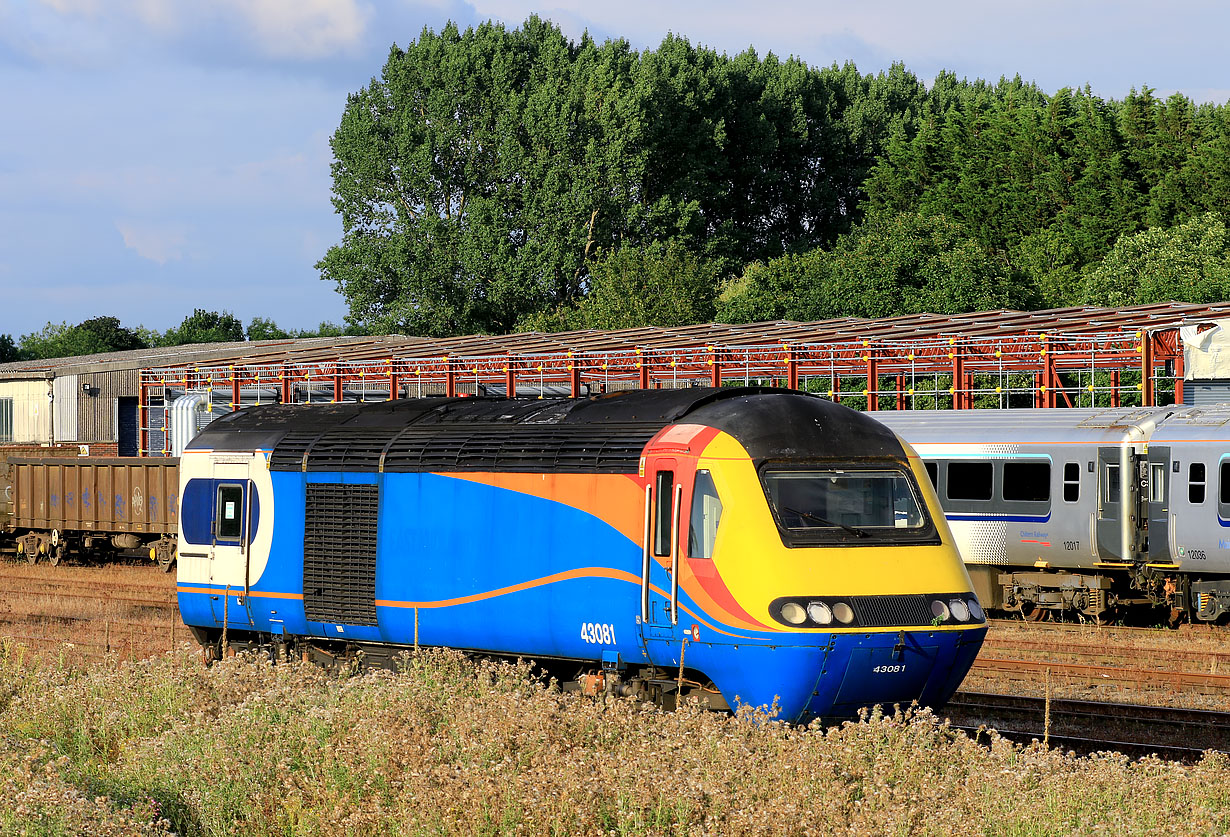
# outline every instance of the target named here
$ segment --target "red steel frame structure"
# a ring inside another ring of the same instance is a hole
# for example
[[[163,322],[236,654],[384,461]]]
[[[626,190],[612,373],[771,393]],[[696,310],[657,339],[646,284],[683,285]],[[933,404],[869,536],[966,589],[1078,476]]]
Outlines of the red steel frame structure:
[[[179,391],[205,392],[231,409],[239,409],[245,392],[271,393],[269,401],[314,403],[436,395],[452,396],[494,390],[510,397],[544,392],[546,387],[575,396],[594,391],[752,382],[808,390],[836,400],[857,398],[862,409],[911,409],[922,397],[929,406],[968,409],[982,403],[1059,407],[1089,404],[1154,406],[1162,384],[1174,381],[1174,401],[1182,401],[1183,351],[1177,326],[1230,317],[1230,303],[1214,305],[1167,304],[1116,310],[1088,308],[1029,313],[1005,311],[946,317],[924,315],[876,320],[840,320],[817,323],[766,323],[749,326],[708,325],[682,328],[439,339],[393,338],[296,355],[293,343],[255,346],[246,356],[211,366],[176,366],[141,370],[141,455],[167,455],[169,442],[162,432],[160,449],[150,450],[151,431],[168,425],[170,394]]]

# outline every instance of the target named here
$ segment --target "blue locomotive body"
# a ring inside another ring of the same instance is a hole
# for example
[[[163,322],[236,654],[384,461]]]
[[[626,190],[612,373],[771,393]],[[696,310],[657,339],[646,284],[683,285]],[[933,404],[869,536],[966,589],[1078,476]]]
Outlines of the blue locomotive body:
[[[862,417],[795,393],[691,392],[648,403],[634,392],[600,404],[617,415],[568,426],[579,402],[557,404],[552,434],[506,417],[518,409],[542,421],[544,406],[474,400],[348,405],[311,414],[301,407],[246,411],[200,435],[181,460],[185,515],[201,522],[182,527],[178,595],[184,620],[205,644],[215,646],[225,623],[229,642],[318,648],[331,654],[436,645],[574,664],[579,673],[606,690],[673,701],[679,688],[716,706],[777,705],[780,717],[847,716],[872,703],[942,703],[957,688],[977,652],[986,629],[944,525],[897,439]],[[914,527],[891,520],[884,530],[847,540],[843,529],[808,532],[777,523],[753,461],[757,440],[721,414],[706,419],[704,404],[742,405],[750,412],[784,398],[875,441],[864,451],[809,451],[804,462],[868,460],[876,475],[889,470],[917,501]],[[658,415],[636,422],[623,419],[629,409]],[[792,598],[811,617],[797,621]],[[883,567],[898,567],[897,579],[885,579]],[[839,616],[823,625],[825,607]]]

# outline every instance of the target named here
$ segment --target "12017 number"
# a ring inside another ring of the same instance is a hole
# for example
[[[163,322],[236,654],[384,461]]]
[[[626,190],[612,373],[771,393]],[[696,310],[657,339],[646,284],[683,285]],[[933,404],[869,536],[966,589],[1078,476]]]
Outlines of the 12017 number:
[[[614,626],[609,624],[595,623],[584,623],[581,627],[581,637],[585,642],[593,644],[615,644],[616,642]]]

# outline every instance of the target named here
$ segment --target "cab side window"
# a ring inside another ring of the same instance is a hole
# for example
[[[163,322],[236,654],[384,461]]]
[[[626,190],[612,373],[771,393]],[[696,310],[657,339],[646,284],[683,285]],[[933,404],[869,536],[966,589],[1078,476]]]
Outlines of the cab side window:
[[[216,513],[216,526],[215,533],[218,540],[240,540],[242,533],[242,511],[243,489],[242,485],[226,484],[218,485]]]
[[[697,470],[693,491],[693,500],[689,518],[688,553],[691,558],[712,559],[714,546],[723,508],[709,470]]]
[[[671,556],[671,550],[673,519],[674,485],[673,471],[658,471],[655,479],[654,548],[654,555],[660,557]]]

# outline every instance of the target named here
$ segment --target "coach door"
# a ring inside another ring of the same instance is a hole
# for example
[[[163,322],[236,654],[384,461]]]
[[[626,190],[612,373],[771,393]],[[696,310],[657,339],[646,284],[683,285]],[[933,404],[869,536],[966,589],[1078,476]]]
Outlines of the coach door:
[[[647,457],[644,532],[642,548],[641,599],[641,616],[644,639],[668,639],[674,636],[678,618],[678,570],[680,561],[678,532],[682,487],[678,479],[678,462],[673,458]]]
[[[1121,521],[1123,492],[1123,481],[1121,477],[1120,449],[1116,447],[1102,447],[1098,449],[1097,472],[1098,499],[1096,521],[1096,541],[1098,558],[1103,561],[1121,561],[1123,554],[1121,547],[1122,535]]]
[[[1148,453],[1147,500],[1148,528],[1148,557],[1150,563],[1168,563],[1171,559],[1169,542],[1170,538],[1170,515],[1169,504],[1171,473],[1169,446],[1152,446]]]

